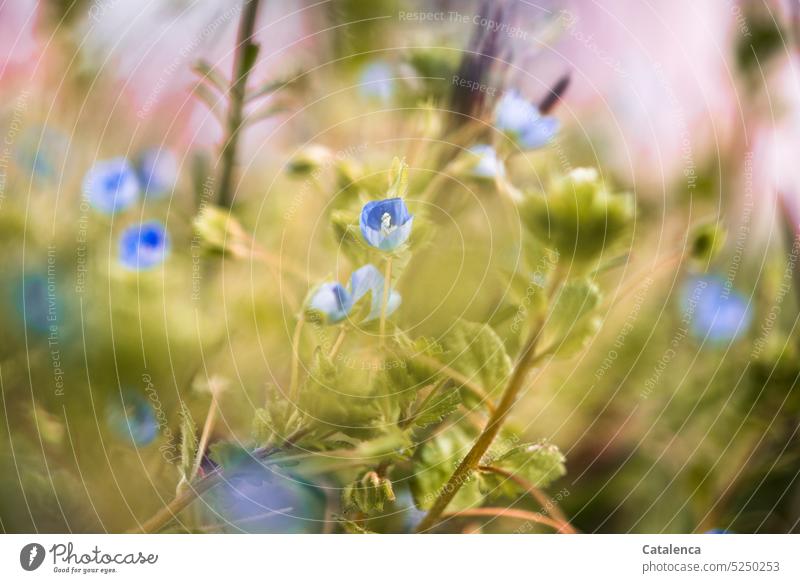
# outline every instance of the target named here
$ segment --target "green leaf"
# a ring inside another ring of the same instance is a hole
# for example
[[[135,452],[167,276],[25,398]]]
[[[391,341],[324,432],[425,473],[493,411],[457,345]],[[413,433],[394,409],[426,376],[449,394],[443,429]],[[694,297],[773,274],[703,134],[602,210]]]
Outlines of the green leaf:
[[[358,214],[347,211],[338,210],[331,213],[330,219],[334,234],[335,242],[338,247],[351,261],[355,265],[362,265],[370,262],[371,249],[362,236],[358,222]]]
[[[462,401],[460,391],[455,387],[450,385],[440,388],[434,388],[432,394],[424,401],[420,405],[413,419],[414,424],[418,427],[423,428],[440,422],[458,408]]]
[[[703,224],[695,228],[691,236],[690,249],[690,256],[695,260],[705,265],[711,262],[723,247],[727,236],[727,232],[724,226],[718,222],[712,222]]]
[[[220,73],[213,68],[209,62],[203,59],[199,59],[193,66],[194,72],[198,74],[203,80],[207,82],[223,95],[227,94],[229,83]]]
[[[197,427],[186,404],[182,403],[180,414],[181,436],[181,441],[180,445],[181,457],[180,470],[182,478],[188,480],[196,459],[198,443],[197,434]]]
[[[633,215],[632,197],[610,193],[602,182],[595,169],[579,168],[551,183],[547,197],[540,194],[529,194],[519,207],[527,232],[541,241],[545,245],[558,251],[561,261],[572,266],[589,263],[604,254],[609,255],[609,248],[619,241],[632,221]]]
[[[557,446],[543,441],[538,443],[521,444],[512,448],[502,456],[495,461],[493,465],[517,475],[533,485],[540,488],[546,487],[552,482],[566,474],[565,458]]]
[[[416,506],[423,510],[429,509],[440,494],[461,460],[471,447],[473,440],[464,430],[457,426],[452,426],[418,447],[413,460],[413,474],[410,481],[410,487]],[[447,509],[453,511],[462,510],[479,505],[483,498],[477,479],[470,477],[460,488]]]
[[[570,356],[583,348],[600,327],[601,320],[594,311],[600,301],[600,292],[595,284],[585,279],[578,279],[566,283],[562,288],[550,313],[545,329],[545,336],[546,350],[563,357]]]
[[[368,514],[372,514],[383,511],[386,502],[392,502],[396,499],[391,482],[387,477],[378,475],[375,471],[369,471],[360,478],[349,484],[343,489],[342,505],[346,513],[354,510]]]
[[[457,371],[481,387],[488,396],[500,391],[505,384],[511,372],[512,364],[502,340],[490,326],[458,319],[440,341],[444,352],[439,358],[441,363]]]
[[[394,157],[392,167],[389,174],[389,188],[386,194],[386,198],[405,197],[408,190],[408,166],[404,159]]]
[[[376,431],[375,427],[384,415],[382,397],[376,393],[375,372],[362,367],[354,367],[343,364],[338,366],[327,358],[318,348],[313,355],[308,377],[300,396],[300,408],[316,421],[354,437],[366,437],[374,435]]]

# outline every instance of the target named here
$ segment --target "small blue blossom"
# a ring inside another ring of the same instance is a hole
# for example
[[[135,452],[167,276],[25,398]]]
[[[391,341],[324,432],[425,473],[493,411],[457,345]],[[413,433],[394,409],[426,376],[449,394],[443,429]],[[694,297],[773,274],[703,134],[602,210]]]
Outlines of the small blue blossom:
[[[716,276],[690,277],[684,285],[682,301],[685,314],[691,318],[690,329],[695,337],[715,343],[723,343],[732,341],[746,333],[750,325],[752,316],[746,298],[726,284],[726,281]]]
[[[136,270],[149,269],[163,262],[169,250],[169,236],[163,225],[156,221],[150,221],[129,227],[123,231],[119,244],[119,259],[122,265],[129,269]]]
[[[733,532],[725,529],[717,528],[707,530],[705,534],[734,534]]]
[[[543,147],[552,139],[559,129],[559,122],[555,117],[541,115],[537,107],[528,101],[514,90],[505,94],[498,103],[495,110],[495,124],[497,128],[509,136],[524,150],[531,150]]]
[[[125,158],[121,157],[97,162],[86,175],[83,182],[83,192],[94,208],[102,212],[110,214],[126,209],[136,202],[140,193],[139,181],[135,169]]]
[[[477,178],[493,179],[497,177],[503,177],[505,174],[505,168],[502,161],[493,147],[487,144],[478,144],[471,147],[468,152],[473,155],[476,159],[470,170],[470,174]]]
[[[363,321],[365,323],[372,321],[380,317],[382,308],[385,280],[377,268],[370,263],[352,272],[350,286],[354,305],[368,293],[371,293],[370,306],[370,311]],[[401,302],[400,294],[390,289],[385,311],[386,318],[392,314],[399,306]]]
[[[363,236],[370,245],[384,251],[392,251],[407,241],[411,233],[413,218],[409,213],[405,204],[401,198],[392,198],[384,200],[368,202],[363,208],[360,217],[360,228]]]
[[[337,282],[327,282],[320,285],[312,296],[308,306],[313,310],[320,313],[325,318],[325,323],[330,324],[338,323],[346,318],[352,308],[354,303],[352,295],[342,285]]]
[[[106,421],[109,428],[115,435],[137,447],[148,445],[156,438],[158,430],[158,423],[153,405],[143,396],[133,391],[123,391],[121,401],[115,398],[110,401],[106,408]]]
[[[139,158],[138,172],[141,184],[146,196],[155,198],[162,197],[171,193],[177,182],[178,174],[178,160],[170,150],[153,148],[144,151]]]
[[[367,98],[378,99],[384,101],[388,101],[394,93],[395,88],[394,73],[390,65],[383,61],[378,60],[370,62],[363,67],[359,76],[359,91],[361,95]]]

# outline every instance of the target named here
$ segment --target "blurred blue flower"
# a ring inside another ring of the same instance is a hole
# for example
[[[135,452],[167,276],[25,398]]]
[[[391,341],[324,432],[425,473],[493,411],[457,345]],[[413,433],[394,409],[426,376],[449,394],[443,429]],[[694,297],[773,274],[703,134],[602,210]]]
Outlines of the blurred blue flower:
[[[750,325],[752,316],[746,299],[743,295],[729,287],[722,278],[715,276],[692,276],[684,284],[682,302],[685,313],[691,317],[690,328],[693,335],[699,339],[717,343],[729,342],[746,333]]]
[[[178,160],[170,150],[153,148],[144,151],[139,158],[138,170],[141,184],[146,196],[155,198],[162,197],[171,193],[177,182],[178,174]]]
[[[733,532],[725,529],[717,528],[707,530],[705,534],[734,534]]]
[[[326,324],[332,324],[340,322],[346,318],[353,306],[353,296],[342,285],[337,282],[327,282],[320,285],[312,296],[308,307],[322,315]]]
[[[317,495],[314,489],[300,478],[281,473],[272,468],[261,468],[260,472],[267,475],[265,479],[232,479],[214,489],[208,497],[210,505],[214,512],[214,523],[228,523],[226,530],[234,532],[271,533],[279,534],[298,533],[319,533],[324,523],[325,502],[324,495]]]
[[[149,269],[163,262],[169,250],[169,237],[163,225],[156,221],[150,221],[131,226],[124,230],[121,236],[119,246],[119,259],[124,267],[134,270]]]
[[[546,145],[555,135],[559,128],[559,122],[555,117],[547,116],[542,116],[537,107],[528,101],[515,91],[510,91],[503,96],[498,103],[495,110],[495,126],[511,138],[524,150],[533,150]]]
[[[126,209],[135,203],[139,197],[140,189],[139,183],[135,169],[125,158],[120,157],[96,162],[86,175],[83,182],[83,192],[95,209],[110,214]]]
[[[376,60],[365,65],[361,70],[359,77],[359,92],[363,97],[386,101],[390,99],[394,93],[395,88],[394,73],[391,66],[384,61]]]
[[[384,251],[392,251],[407,241],[410,235],[413,221],[413,216],[409,214],[407,207],[401,198],[392,198],[384,200],[368,202],[363,208],[360,217],[360,228],[363,236],[370,245]]]
[[[363,321],[365,323],[380,317],[381,313],[385,281],[384,277],[374,265],[368,264],[356,270],[351,276],[350,288],[354,305],[368,293],[371,293],[370,306],[370,311]],[[400,294],[390,288],[385,314],[388,318],[399,306],[401,302]]]
[[[478,144],[469,148],[468,152],[473,155],[476,159],[470,170],[470,174],[475,177],[480,178],[493,179],[497,177],[501,177],[505,175],[505,168],[503,163],[497,155],[496,150],[491,146],[487,144]]]
[[[117,437],[138,447],[148,445],[156,438],[159,426],[155,411],[151,403],[142,395],[136,392],[126,390],[122,392],[121,401],[113,397],[106,406],[106,421],[109,428]]]

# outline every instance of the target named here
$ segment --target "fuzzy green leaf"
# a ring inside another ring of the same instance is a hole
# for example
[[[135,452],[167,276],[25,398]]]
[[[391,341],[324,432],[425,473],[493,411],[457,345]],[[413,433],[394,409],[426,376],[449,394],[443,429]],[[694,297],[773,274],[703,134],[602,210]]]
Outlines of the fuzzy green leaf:
[[[558,356],[567,357],[582,349],[600,327],[600,319],[594,311],[600,301],[600,292],[595,284],[585,279],[579,279],[567,283],[561,290],[549,316],[545,330],[545,338],[547,349]]]
[[[433,394],[421,404],[419,409],[414,418],[414,424],[418,427],[423,428],[440,422],[453,412],[461,404],[462,400],[460,392],[453,386],[446,387],[435,389]]]
[[[440,358],[441,363],[454,369],[482,388],[486,394],[490,395],[501,390],[509,376],[512,368],[511,360],[506,351],[503,341],[490,326],[458,319],[440,341],[444,351]]]
[[[565,458],[557,446],[544,442],[523,444],[512,448],[502,456],[496,460],[494,465],[518,476],[537,487],[546,487],[552,482],[566,474]]]
[[[413,474],[410,483],[411,490],[416,506],[427,511],[438,497],[460,461],[472,445],[473,439],[463,430],[457,426],[453,426],[420,446],[414,456]],[[464,483],[448,506],[449,510],[458,511],[479,505],[483,498],[477,479],[471,478]]]
[[[629,196],[610,193],[601,181],[594,169],[580,168],[574,170],[568,175],[553,182],[547,195],[531,194],[521,203],[520,212],[528,232],[550,248],[557,250],[562,261],[573,266],[590,262],[603,254],[608,255],[608,249],[620,240],[634,217],[632,200]]]
[[[393,161],[389,176],[389,188],[386,195],[386,198],[404,197],[407,193],[408,189],[408,165],[405,161],[395,157]]]

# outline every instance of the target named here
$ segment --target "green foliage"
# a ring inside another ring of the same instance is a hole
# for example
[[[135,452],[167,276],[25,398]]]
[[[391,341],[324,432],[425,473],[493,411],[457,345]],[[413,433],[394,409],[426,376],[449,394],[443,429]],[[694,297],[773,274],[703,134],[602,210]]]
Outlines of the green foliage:
[[[380,395],[376,392],[374,380],[379,371],[371,370],[361,366],[337,366],[318,349],[314,353],[307,380],[301,392],[300,407],[320,423],[354,437],[367,437],[375,435],[376,427],[383,416]]]
[[[395,157],[393,160],[389,175],[389,187],[386,194],[386,198],[405,197],[408,191],[408,166],[405,161]]]
[[[413,418],[413,422],[416,427],[424,428],[438,423],[442,421],[454,411],[455,411],[462,402],[460,390],[448,383],[442,387],[434,387],[428,397],[417,407],[417,411]]]
[[[536,487],[542,488],[547,486],[554,481],[566,474],[565,457],[557,446],[542,441],[538,443],[521,444],[512,448],[494,461],[493,465],[520,477]]]
[[[425,510],[429,509],[441,493],[463,456],[469,451],[473,440],[472,436],[459,426],[454,425],[441,432],[418,447],[413,460],[413,474],[409,482],[416,507]],[[461,486],[447,509],[454,511],[461,510],[479,505],[483,497],[477,480],[471,475]]]
[[[302,415],[294,404],[276,392],[272,392],[265,407],[256,409],[253,417],[251,434],[257,446],[263,447],[268,444],[282,442],[293,433],[300,429],[303,420]]]
[[[601,320],[594,310],[599,305],[601,296],[599,290],[595,284],[585,279],[578,279],[566,283],[562,288],[549,315],[545,329],[545,343],[548,351],[562,357],[567,357],[581,350],[598,330],[601,324]]]
[[[181,451],[180,464],[180,473],[183,480],[188,480],[190,476],[197,454],[198,441],[197,438],[197,429],[190,412],[185,403],[182,403],[180,412],[181,432],[180,453]]]
[[[451,326],[446,335],[439,340],[444,352],[440,360],[480,386],[486,394],[490,395],[502,389],[511,373],[511,360],[506,351],[503,341],[488,324],[481,324],[459,319]]]
[[[566,176],[555,179],[551,184],[547,195],[529,194],[521,204],[520,211],[527,231],[545,245],[558,251],[561,261],[572,268],[591,263],[619,241],[626,231],[633,216],[632,199],[628,196],[609,192],[594,169],[580,168],[572,171]]]
[[[333,159],[333,155],[329,148],[318,144],[311,144],[301,149],[290,159],[287,167],[287,171],[290,175],[303,177],[323,167]]]
[[[716,222],[711,222],[700,225],[694,229],[691,235],[690,248],[690,255],[692,259],[706,266],[715,258],[724,245],[727,237],[727,231],[722,223]]]
[[[194,219],[193,226],[205,250],[212,253],[229,254],[235,257],[246,257],[250,255],[251,239],[237,219],[231,215],[229,211],[213,205],[206,205]]]
[[[395,496],[391,481],[387,478],[374,471],[369,471],[360,478],[349,484],[344,488],[342,496],[342,505],[346,512],[354,510],[367,514],[382,512],[386,503],[395,501]]]

